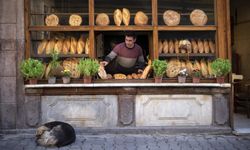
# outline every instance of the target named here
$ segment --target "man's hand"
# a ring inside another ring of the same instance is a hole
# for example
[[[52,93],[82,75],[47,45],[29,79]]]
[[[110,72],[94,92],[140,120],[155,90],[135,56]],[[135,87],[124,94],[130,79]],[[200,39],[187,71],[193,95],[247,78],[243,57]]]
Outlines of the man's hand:
[[[108,65],[108,62],[107,61],[103,61],[99,63],[101,64],[100,65],[104,66]]]

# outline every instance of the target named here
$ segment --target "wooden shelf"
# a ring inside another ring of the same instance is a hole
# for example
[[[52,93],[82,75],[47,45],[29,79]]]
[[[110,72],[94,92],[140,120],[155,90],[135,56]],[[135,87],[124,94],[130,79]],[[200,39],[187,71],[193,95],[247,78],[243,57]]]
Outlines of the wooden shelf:
[[[59,54],[59,58],[82,58],[89,57],[89,55],[87,54]],[[49,58],[52,56],[48,55],[32,55],[33,58]]]
[[[126,30],[135,31],[152,31],[153,29],[154,28],[150,25],[138,26],[134,25],[128,26],[117,26],[113,25],[111,26],[95,26],[94,29],[96,31],[126,31],[124,30],[128,31]]]
[[[89,26],[65,26],[67,25],[63,26],[64,25],[60,26],[29,26],[29,31],[89,31]]]
[[[185,53],[181,53],[177,54],[175,53],[173,54],[159,54],[159,57],[215,57],[215,54],[211,53],[191,53],[189,54]]]
[[[216,31],[217,27],[212,25],[210,26],[194,26],[190,25],[184,26],[185,25],[181,26],[173,26],[159,25],[158,28],[159,31]]]

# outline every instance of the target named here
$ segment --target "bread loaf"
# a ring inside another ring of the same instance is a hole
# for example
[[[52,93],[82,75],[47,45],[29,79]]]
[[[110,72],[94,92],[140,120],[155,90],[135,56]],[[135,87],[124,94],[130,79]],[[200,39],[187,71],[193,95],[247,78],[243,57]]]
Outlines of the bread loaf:
[[[169,43],[169,53],[174,53],[175,49],[174,43],[173,40],[170,40]]]
[[[126,79],[126,75],[119,73],[118,74],[114,74],[114,78],[117,79]]]
[[[175,26],[179,25],[180,21],[180,14],[177,12],[172,10],[168,10],[164,12],[163,17],[164,23],[169,26]]]
[[[101,13],[97,15],[96,20],[96,24],[101,26],[105,26],[109,25],[110,22],[109,17],[106,13]]]
[[[55,44],[55,40],[53,39],[51,40],[50,40],[46,46],[46,53],[47,55],[52,53],[54,49]]]
[[[204,42],[204,49],[205,53],[209,53],[210,52],[209,49],[209,44],[207,40],[204,40],[203,44]]]
[[[199,39],[198,41],[198,45],[199,53],[204,53],[204,46],[203,42]]]
[[[63,39],[59,39],[56,43],[54,49],[55,52],[59,54],[62,52],[63,44]]]
[[[180,40],[179,44],[179,48],[182,54],[183,53],[191,53],[192,51],[191,42],[188,40]]]
[[[69,24],[72,26],[80,26],[82,22],[82,20],[81,16],[74,14],[72,14],[69,19]]]
[[[175,52],[176,54],[180,53],[179,48],[179,42],[176,38],[175,43]]]
[[[199,9],[196,9],[192,11],[190,15],[190,19],[193,25],[200,26],[202,26],[206,24],[208,19],[208,18],[204,11],[203,11]]]
[[[209,46],[211,53],[215,53],[215,45],[211,39],[209,41]]]
[[[148,17],[144,12],[140,11],[138,11],[135,16],[135,17],[134,21],[135,25],[144,25],[148,24]]]
[[[78,66],[78,64],[79,60],[77,59],[72,58],[74,59],[67,59],[63,61],[63,68],[67,70],[70,70],[71,74],[71,78],[78,78],[80,77],[80,73],[77,68]]]
[[[39,45],[37,51],[38,56],[39,55],[43,54],[46,48],[46,46],[48,42],[45,38]]]
[[[122,10],[122,18],[123,22],[127,27],[129,25],[130,21],[130,11],[128,9],[124,8]]]
[[[46,25],[49,26],[57,26],[59,23],[59,18],[54,14],[50,14],[52,15],[47,16],[45,20]]]
[[[193,71],[193,66],[192,61],[191,63],[188,59],[186,62],[186,66],[188,75],[191,75]]]
[[[158,43],[158,50],[159,48],[158,53],[161,54],[163,50],[163,44],[161,40],[159,40]]]
[[[175,59],[171,59],[168,64],[168,67],[166,71],[166,75],[170,78],[172,78],[178,76],[181,66],[181,64],[179,60]]]
[[[76,54],[77,44],[77,40],[73,37],[71,37],[71,41],[70,50],[70,54]]]
[[[77,43],[77,54],[81,54],[84,53],[85,47],[85,43],[83,35],[79,38],[79,39]]]
[[[114,12],[114,21],[117,26],[120,26],[122,22],[123,17],[122,13],[120,9],[116,9]]]
[[[203,77],[208,77],[208,69],[206,61],[204,61],[203,58],[200,62],[201,68],[201,72]]]
[[[89,54],[90,50],[90,47],[89,38],[86,39],[85,50],[85,54]]]
[[[98,70],[98,74],[101,79],[108,79],[108,77],[104,67],[101,65],[100,65]]]
[[[195,60],[193,67],[194,70],[201,70],[201,68],[200,64],[198,60]]]
[[[163,45],[163,51],[166,55],[169,51],[169,45],[167,40],[164,40]]]
[[[148,75],[152,68],[152,63],[150,59],[148,62],[148,64],[143,71],[142,76],[141,74],[140,79],[146,79]]]
[[[208,72],[210,78],[211,76],[212,78],[213,74],[211,66],[211,62],[212,63],[209,59],[207,62]]]
[[[70,38],[66,38],[63,43],[63,46],[62,50],[63,54],[68,54],[69,52],[71,43]]]
[[[194,53],[198,53],[199,49],[197,43],[193,38],[191,41],[193,52]]]

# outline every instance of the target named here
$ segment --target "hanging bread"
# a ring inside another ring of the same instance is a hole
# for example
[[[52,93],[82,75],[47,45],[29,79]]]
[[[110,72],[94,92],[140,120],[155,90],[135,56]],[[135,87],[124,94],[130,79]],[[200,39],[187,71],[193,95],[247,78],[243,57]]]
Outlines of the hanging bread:
[[[110,22],[109,17],[106,13],[101,13],[97,15],[96,20],[96,24],[101,26],[105,26],[109,25]]]
[[[179,46],[179,42],[176,38],[174,45],[175,45],[175,52],[176,54],[180,53]]]
[[[63,68],[66,70],[70,70],[71,74],[71,78],[80,78],[80,73],[77,68],[78,66],[78,61],[79,63],[78,59],[72,58],[74,59],[67,59],[63,61]]]
[[[166,75],[170,78],[172,78],[178,76],[179,72],[180,72],[181,64],[179,60],[176,59],[172,59],[168,62],[168,66],[166,70]]]
[[[63,43],[62,53],[64,54],[68,54],[69,52],[71,43],[70,38],[66,38]]]
[[[55,40],[53,39],[51,40],[50,40],[46,46],[46,53],[47,55],[52,53],[54,49],[55,44]]]
[[[89,38],[86,39],[85,48],[85,54],[89,54],[90,50],[90,47]]]
[[[201,72],[203,77],[208,77],[209,73],[208,75],[208,69],[206,61],[202,59],[200,62],[201,68]]]
[[[210,52],[209,49],[209,44],[207,40],[204,40],[203,44],[204,42],[204,49],[205,53],[209,53]]]
[[[164,54],[167,54],[169,51],[169,45],[167,40],[164,40],[163,45],[163,50]]]
[[[85,47],[85,43],[83,35],[79,38],[79,39],[77,43],[77,54],[81,54],[84,53]]]
[[[163,50],[163,44],[161,40],[159,40],[158,43],[158,50],[159,48],[158,53],[161,54]]]
[[[58,16],[54,15],[56,14],[52,14],[48,16],[47,16],[45,20],[46,25],[49,26],[57,26],[59,24],[59,20]]]
[[[208,18],[204,11],[203,11],[199,9],[196,9],[192,11],[190,15],[190,19],[193,25],[198,26],[202,26],[206,24],[208,20]]]
[[[76,54],[77,44],[77,40],[73,37],[71,37],[70,51],[70,54]]]
[[[113,16],[114,14],[114,21],[115,25],[120,26],[122,22],[123,17],[122,12],[120,9],[117,9],[115,10]]]
[[[138,11],[135,16],[135,17],[134,21],[135,25],[144,25],[148,24],[148,17],[144,12],[140,11]]]
[[[70,26],[80,26],[82,22],[82,17],[76,14],[72,14],[69,19],[69,22]]]
[[[197,43],[193,38],[191,41],[191,43],[193,51],[193,53],[198,53],[199,49]]]
[[[122,10],[122,18],[123,22],[127,27],[129,25],[130,21],[130,11],[128,9],[124,8]]]
[[[62,52],[63,44],[63,39],[59,39],[59,41],[58,39],[54,47],[54,51],[59,54]]]
[[[204,46],[203,42],[199,39],[198,41],[198,45],[199,53],[204,53]]]
[[[148,62],[148,64],[143,71],[142,76],[141,74],[140,79],[146,79],[148,75],[152,68],[152,63],[150,59]]]
[[[193,71],[193,67],[192,62],[191,63],[188,59],[186,62],[186,66],[188,75],[191,75]]]
[[[211,53],[215,53],[215,44],[214,43],[210,38],[209,42],[209,46]]]
[[[46,46],[48,42],[45,38],[41,43],[39,43],[37,51],[38,56],[39,55],[43,54],[46,48]]]
[[[175,26],[179,25],[180,21],[180,14],[177,12],[172,10],[168,10],[164,12],[163,17],[164,23],[169,26]]]
[[[170,40],[169,43],[169,53],[174,53],[175,49],[174,43],[173,40]]]

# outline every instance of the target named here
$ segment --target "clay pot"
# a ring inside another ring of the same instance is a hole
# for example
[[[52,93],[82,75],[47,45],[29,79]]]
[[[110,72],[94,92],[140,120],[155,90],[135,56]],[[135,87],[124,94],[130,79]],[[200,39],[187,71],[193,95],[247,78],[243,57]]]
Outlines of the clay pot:
[[[216,79],[217,83],[221,83],[219,84],[225,83],[225,77],[217,77]]]
[[[48,80],[48,84],[55,84],[56,82],[56,77],[49,77]]]
[[[192,77],[192,82],[195,83],[200,83],[200,78],[198,77]]]
[[[70,82],[70,77],[68,77],[65,76],[63,77],[62,78],[64,84],[69,84]]]
[[[29,84],[37,84],[37,79],[29,79]]]
[[[155,83],[162,83],[162,76],[158,77],[154,77],[155,81]]]
[[[178,83],[185,83],[186,81],[186,76],[178,76]]]
[[[83,82],[87,84],[92,83],[92,76],[84,76],[83,80],[85,81]]]

